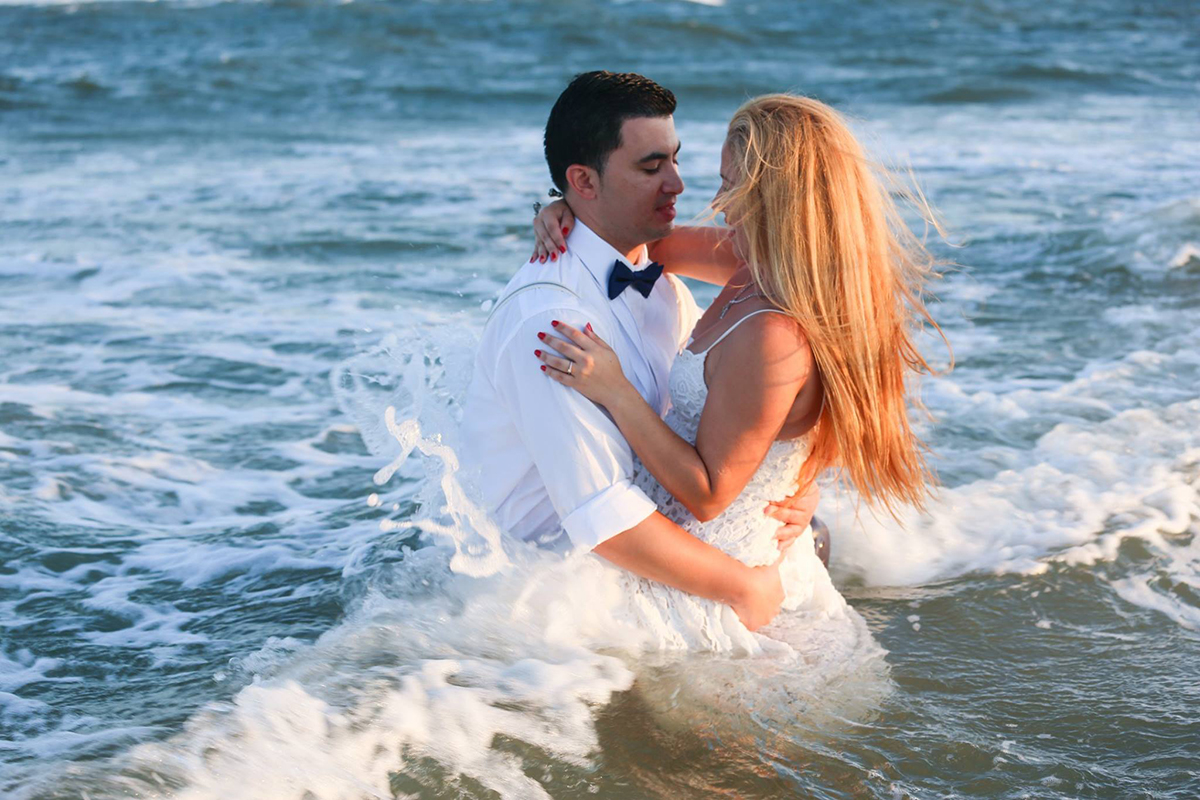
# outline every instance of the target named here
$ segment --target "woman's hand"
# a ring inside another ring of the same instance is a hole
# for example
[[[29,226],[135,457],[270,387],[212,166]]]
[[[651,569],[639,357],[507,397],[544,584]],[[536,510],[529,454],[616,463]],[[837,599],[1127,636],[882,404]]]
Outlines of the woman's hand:
[[[553,330],[565,338],[556,338],[540,331],[538,336],[544,349],[535,349],[535,355],[543,362],[541,369],[551,379],[563,385],[576,390],[592,401],[610,408],[630,392],[637,396],[636,390],[624,375],[617,354],[592,329],[589,322],[584,332],[562,322],[552,321]]]
[[[574,224],[575,218],[568,204],[561,198],[547,205],[535,216],[533,223],[535,239],[535,249],[529,263],[536,261],[545,263],[548,257],[551,261],[557,260],[558,254],[566,252],[566,238]]]

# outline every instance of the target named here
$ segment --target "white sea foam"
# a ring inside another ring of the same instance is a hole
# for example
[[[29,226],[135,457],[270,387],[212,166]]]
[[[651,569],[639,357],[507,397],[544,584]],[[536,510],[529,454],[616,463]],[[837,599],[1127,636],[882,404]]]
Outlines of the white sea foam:
[[[1184,532],[1192,515],[1200,515],[1197,468],[1200,457],[1200,400],[1170,406],[1163,418],[1149,412],[1129,411],[1089,430],[1062,424],[1042,438],[1017,469],[1005,470],[991,478],[944,490],[926,515],[908,514],[903,529],[863,514],[860,526],[852,524],[846,510],[832,503],[822,508],[837,525],[840,548],[839,566],[874,585],[916,584],[977,571],[1028,572],[1043,570],[1049,558],[1077,562],[1082,552],[1102,555],[1104,544],[1128,535],[1145,536],[1157,531]]]
[[[1200,246],[1193,242],[1187,242],[1181,246],[1169,262],[1169,266],[1173,268],[1180,268],[1191,265],[1200,265]]]
[[[61,669],[63,663],[61,659],[39,656],[24,648],[11,653],[4,649],[0,649],[0,724],[6,729],[23,737],[40,733],[43,727],[41,719],[50,709],[49,703],[30,695],[30,690],[35,686],[57,683],[76,683],[81,681],[79,677],[50,674]],[[10,743],[0,742],[0,753],[17,748]]]
[[[22,649],[11,655],[0,649],[0,692],[9,693],[15,692],[30,684],[45,681],[53,681],[57,679],[48,677],[47,673],[61,665],[61,660],[55,658],[37,657],[27,649]]]
[[[195,720],[182,740],[171,744],[188,786],[178,797],[224,797],[235,786],[247,797],[273,797],[283,788],[300,795],[307,790],[324,797],[388,796],[388,776],[414,758],[433,757],[451,771],[469,776],[507,797],[547,796],[522,773],[517,759],[491,747],[497,733],[530,743],[572,763],[582,762],[595,747],[590,708],[630,684],[631,675],[618,659],[544,640],[536,644],[536,662],[511,657],[529,645],[530,628],[508,614],[499,596],[482,606],[477,598],[456,614],[445,593],[408,602],[378,598],[367,603],[357,618],[330,632],[278,679],[243,689],[230,710],[218,709]],[[130,754],[134,762],[156,758],[156,745]]]
[[[1162,613],[1186,628],[1195,626],[1198,609],[1172,586],[1200,583],[1200,565],[1192,550],[1200,514],[1200,361],[1191,343],[1200,332],[1189,312],[1141,305],[1111,308],[1104,315],[1113,324],[1131,326],[1133,342],[1153,348],[1128,352],[1116,359],[1089,362],[1074,380],[1037,387],[1017,381],[981,383],[972,375],[955,375],[927,386],[926,399],[942,419],[984,419],[1007,439],[1032,427],[1046,430],[1028,447],[989,445],[950,453],[952,461],[960,470],[979,460],[999,467],[985,477],[942,489],[926,514],[907,513],[902,527],[864,512],[855,519],[853,497],[834,493],[823,501],[821,512],[836,528],[835,570],[873,585],[912,585],[976,572],[1027,573],[1043,571],[1053,564],[1087,565],[1116,560],[1121,543],[1132,536],[1146,542],[1160,563],[1148,572],[1136,572],[1111,584],[1115,593],[1125,601]]]
[[[687,727],[704,718],[718,736],[780,724],[821,724],[865,712],[888,687],[880,650],[867,636],[834,659],[815,651],[787,659],[642,659],[638,653],[652,641],[620,612],[626,601],[612,568],[589,556],[567,560],[527,548],[509,568],[489,578],[470,578],[450,571],[451,548],[429,547],[409,553],[386,594],[371,593],[354,616],[302,650],[270,644],[260,664],[269,675],[242,690],[230,705],[213,707],[189,721],[187,730],[167,743],[140,745],[122,759],[127,780],[152,770],[177,789],[169,795],[180,798],[225,798],[234,787],[242,798],[264,798],[309,792],[322,797],[389,796],[389,775],[417,768],[428,757],[450,773],[470,777],[505,798],[548,797],[542,786],[525,775],[521,757],[495,746],[496,736],[530,744],[561,764],[589,769],[598,747],[593,719],[596,707],[634,686],[661,725]],[[139,790],[158,797],[154,786],[139,780]]]

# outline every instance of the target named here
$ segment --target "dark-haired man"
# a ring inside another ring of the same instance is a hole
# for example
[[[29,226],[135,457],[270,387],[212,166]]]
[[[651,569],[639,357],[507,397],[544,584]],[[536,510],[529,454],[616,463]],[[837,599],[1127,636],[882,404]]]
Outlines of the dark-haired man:
[[[676,197],[685,189],[676,164],[680,144],[673,124],[674,94],[641,75],[594,72],[577,76],[559,97],[546,123],[545,150],[551,176],[577,215],[567,248],[546,263],[526,264],[508,284],[485,327],[464,411],[464,466],[477,471],[485,502],[504,529],[519,538],[552,548],[589,550],[644,577],[731,605],[751,630],[767,623],[778,611],[784,595],[776,567],[750,567],[695,538],[665,517],[632,481],[633,456],[627,443],[602,408],[542,376],[534,351],[538,340],[562,321],[580,328],[589,323],[616,351],[630,381],[661,414],[667,410],[669,367],[698,319],[699,310],[684,284],[649,262],[645,244],[672,232]],[[786,520],[804,527],[808,518]]]

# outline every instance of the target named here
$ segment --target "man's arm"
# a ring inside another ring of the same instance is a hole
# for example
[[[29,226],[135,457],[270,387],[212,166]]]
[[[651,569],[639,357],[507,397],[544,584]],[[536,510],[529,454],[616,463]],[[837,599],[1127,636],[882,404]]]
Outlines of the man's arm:
[[[668,585],[688,593],[730,605],[747,628],[753,631],[766,624],[779,612],[784,596],[777,563],[763,567],[749,567],[720,550],[697,539],[656,511],[635,527],[597,544],[593,552],[618,566],[650,580]]]

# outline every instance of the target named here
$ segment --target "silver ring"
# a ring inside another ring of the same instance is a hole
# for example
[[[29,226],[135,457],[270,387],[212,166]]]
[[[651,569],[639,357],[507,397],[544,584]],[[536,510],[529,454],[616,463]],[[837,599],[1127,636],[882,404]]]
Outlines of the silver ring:
[[[536,216],[539,214],[542,208],[542,203],[536,201],[532,204],[534,215]]]
[[[573,366],[574,362],[569,362],[568,365],[566,372],[567,376],[572,374]]]

